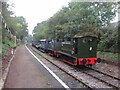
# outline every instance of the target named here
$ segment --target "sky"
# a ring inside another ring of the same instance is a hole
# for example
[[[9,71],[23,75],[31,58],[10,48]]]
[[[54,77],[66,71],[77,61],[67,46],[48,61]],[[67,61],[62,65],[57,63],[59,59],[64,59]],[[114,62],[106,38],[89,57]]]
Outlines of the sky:
[[[71,1],[69,0],[9,0],[8,4],[9,3],[14,3],[14,8],[11,9],[15,12],[16,17],[17,16],[23,16],[26,20],[28,23],[28,29],[30,34],[32,34],[32,31],[37,24],[38,23],[39,23],[46,20],[52,16],[64,6],[66,6],[69,4],[67,3]]]
[[[68,6],[68,2],[72,1],[70,0],[9,0],[8,4],[9,3],[14,3],[14,8],[11,9],[15,12],[16,17],[17,16],[23,16],[26,20],[28,24],[29,35],[30,34],[32,34],[32,31],[37,24],[38,23],[39,23],[46,20],[52,16],[64,6]],[[116,15],[116,18],[111,22],[117,22],[118,18],[118,15]]]

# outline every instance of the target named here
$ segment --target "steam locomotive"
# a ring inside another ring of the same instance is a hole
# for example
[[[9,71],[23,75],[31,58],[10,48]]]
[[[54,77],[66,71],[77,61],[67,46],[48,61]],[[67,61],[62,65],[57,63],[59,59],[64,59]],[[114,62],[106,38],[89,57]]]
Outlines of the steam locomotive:
[[[77,36],[79,37],[69,38],[61,39],[57,39],[49,40],[43,39],[37,42],[32,42],[32,46],[36,47],[38,49],[43,52],[45,52],[52,56],[57,57],[63,58],[62,59],[63,61],[68,63],[72,65],[88,65],[92,66],[94,64],[102,62],[100,58],[97,58],[97,49],[98,39],[97,37],[89,36]]]

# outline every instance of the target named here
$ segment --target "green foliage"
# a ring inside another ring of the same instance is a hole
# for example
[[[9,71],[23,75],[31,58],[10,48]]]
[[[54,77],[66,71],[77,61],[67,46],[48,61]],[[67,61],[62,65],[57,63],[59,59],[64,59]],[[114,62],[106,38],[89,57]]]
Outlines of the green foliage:
[[[101,40],[98,46],[99,46],[98,50],[107,50],[115,52],[117,52],[118,48],[117,47],[118,40],[117,38],[118,36],[117,27],[109,26],[110,22],[115,16],[116,10],[117,10],[116,7],[117,4],[112,2],[70,2],[68,6],[69,7],[64,7],[51,17],[47,20],[41,23],[38,23],[36,27],[34,28],[33,33],[34,34],[33,37],[34,40],[37,41],[44,38],[47,39],[60,38],[64,38],[68,37],[71,38],[75,36],[85,36],[87,35],[100,37],[101,39]]]
[[[4,18],[6,23],[8,26],[8,27],[12,34],[23,41],[24,39],[27,35],[28,34],[27,25],[25,18],[21,16],[22,17],[17,17],[12,14],[14,14],[12,10],[11,12],[9,8],[10,6],[10,5],[6,3],[2,3],[2,14]],[[2,56],[5,57],[3,56],[7,55],[7,49],[8,51],[11,47],[12,48],[16,47],[15,44],[14,38],[11,38],[10,34],[7,32],[9,31],[4,28],[4,24],[2,24]],[[20,43],[20,41],[17,41],[17,47]]]
[[[118,25],[118,43],[117,43],[118,44],[118,52],[120,54],[120,21],[119,21],[119,25]],[[120,55],[119,55],[120,56]],[[119,57],[120,58],[120,57]]]
[[[2,47],[2,56],[6,56],[7,54],[8,46],[5,44],[3,44]]]
[[[96,36],[101,33],[100,28],[101,27],[104,25],[110,24],[108,23],[115,17],[116,7],[116,3],[108,2],[72,2],[70,3],[69,3],[68,7],[64,7],[50,18],[48,20],[38,24],[37,25],[34,29],[33,31],[34,35],[34,39],[37,40],[43,38],[57,38],[70,37],[74,37],[76,35],[95,35],[96,33]]]
[[[118,52],[118,27],[114,27],[111,25],[108,26],[103,28],[101,28],[102,34],[100,44],[99,42],[98,49],[100,50],[107,51]]]
[[[105,52],[101,52],[99,51],[97,52],[98,56],[100,56],[113,59],[118,60],[118,53]]]
[[[14,39],[9,39],[8,37],[4,37],[6,38],[2,41],[2,55],[3,57],[7,55],[7,51],[11,48],[17,47],[15,45]],[[17,42],[17,46],[18,46],[20,42],[18,40]]]
[[[9,8],[10,6],[11,5],[4,3],[2,3],[2,14],[5,19],[5,21],[7,24],[10,30],[13,35],[18,36],[16,37],[21,39],[22,40],[26,35],[27,37],[28,32],[27,27],[28,26],[24,17],[20,16],[21,17],[11,16],[14,14],[12,10],[11,12]],[[5,36],[6,38],[6,35],[4,35],[3,38],[3,40]],[[4,24],[3,25],[4,27]]]

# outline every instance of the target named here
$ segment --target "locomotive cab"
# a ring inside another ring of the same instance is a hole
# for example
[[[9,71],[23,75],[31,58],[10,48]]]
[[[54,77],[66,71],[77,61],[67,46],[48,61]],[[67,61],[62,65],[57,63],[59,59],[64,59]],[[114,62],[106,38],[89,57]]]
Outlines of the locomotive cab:
[[[80,65],[95,64],[96,62],[100,63],[101,59],[99,58],[97,58],[97,45],[98,39],[96,37],[90,36],[84,36],[80,37],[75,37],[73,41],[74,51],[74,53],[78,59],[78,64]]]

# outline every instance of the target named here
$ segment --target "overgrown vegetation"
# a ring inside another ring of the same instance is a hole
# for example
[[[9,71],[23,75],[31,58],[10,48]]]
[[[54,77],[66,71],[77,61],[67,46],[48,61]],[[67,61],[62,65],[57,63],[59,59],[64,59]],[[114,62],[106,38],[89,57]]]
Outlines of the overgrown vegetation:
[[[2,3],[2,16],[4,17],[5,21],[8,26],[9,29],[14,36],[16,36],[16,38],[19,39],[23,42],[24,39],[27,35],[28,34],[27,25],[25,18],[21,16],[22,17],[18,17],[14,15],[13,11],[10,10],[11,5],[10,5],[6,3]],[[1,52],[3,57],[7,55],[7,51],[11,49],[9,48],[12,48],[17,47],[20,43],[20,41],[18,40],[16,42],[16,46],[15,43],[15,38],[12,38],[9,33],[8,30],[7,31],[4,27],[4,23],[2,23],[2,38],[1,36],[2,40],[2,52]]]
[[[33,31],[33,38],[36,42],[37,41],[41,39],[46,39],[63,38],[71,38],[75,36],[84,36],[88,35],[100,37],[101,40],[98,46],[98,50],[109,51],[114,52],[118,52],[118,26],[114,27],[114,26],[110,24],[110,22],[115,16],[117,9],[116,7],[117,3],[111,2],[70,2],[68,6],[69,7],[64,7],[51,17],[47,20],[37,24]]]
[[[101,40],[98,46],[98,50],[103,51],[110,51],[114,53],[118,53],[118,48],[119,50],[118,43],[118,24],[115,28],[113,25],[110,25],[101,29],[102,32],[100,33],[102,33]],[[119,24],[120,26],[120,21]]]
[[[102,52],[98,51],[97,54],[99,56],[101,56],[105,58],[118,60],[119,59],[120,59],[119,57],[118,59],[118,53],[105,52]]]

